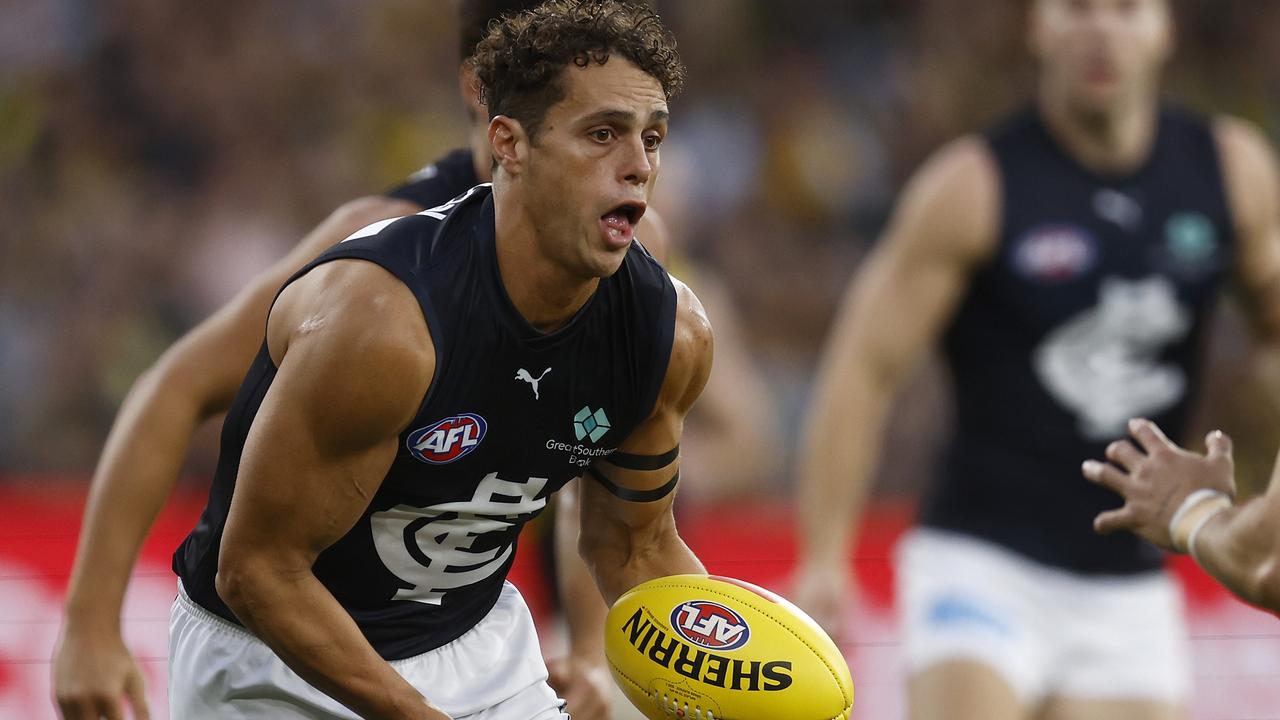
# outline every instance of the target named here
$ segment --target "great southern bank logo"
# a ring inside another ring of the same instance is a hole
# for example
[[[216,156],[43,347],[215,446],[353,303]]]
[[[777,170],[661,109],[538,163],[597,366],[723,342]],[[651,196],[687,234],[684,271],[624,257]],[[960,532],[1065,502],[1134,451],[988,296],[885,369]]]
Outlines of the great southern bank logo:
[[[670,617],[671,628],[684,639],[697,646],[718,651],[727,651],[739,649],[746,644],[750,635],[749,627],[743,617],[733,610],[721,604],[703,600],[696,600],[683,603],[672,610]]]
[[[429,426],[417,430],[410,434],[406,441],[406,447],[416,459],[431,464],[446,464],[458,460],[473,451],[483,439],[487,429],[487,423],[481,416],[470,413],[463,413],[439,421]]]
[[[592,443],[597,442],[611,429],[611,424],[603,408],[592,411],[589,406],[585,406],[574,415],[573,422],[576,439],[580,441],[588,437]]]

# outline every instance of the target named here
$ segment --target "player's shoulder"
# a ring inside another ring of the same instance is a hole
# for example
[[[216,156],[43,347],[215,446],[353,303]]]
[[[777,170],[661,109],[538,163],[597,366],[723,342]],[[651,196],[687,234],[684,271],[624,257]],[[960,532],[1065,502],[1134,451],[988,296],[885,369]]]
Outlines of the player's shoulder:
[[[671,354],[661,394],[660,404],[668,404],[687,410],[701,393],[710,374],[714,351],[714,333],[704,307],[692,289],[672,276],[670,280],[675,290],[676,306]]]
[[[674,288],[676,297],[676,310],[677,342],[682,334],[686,336],[685,341],[693,345],[709,345],[713,339],[712,328],[704,307],[695,293],[687,284],[672,276],[668,276]]]
[[[942,146],[929,156],[916,173],[916,179],[937,186],[937,190],[950,194],[971,194],[987,185],[994,185],[997,180],[997,170],[994,156],[988,137],[978,134],[968,134],[955,139]]]
[[[998,226],[1001,188],[999,173],[989,144],[984,136],[973,134],[955,139],[934,152],[916,172],[903,191],[895,221],[895,233],[907,235],[907,240],[916,239],[928,246],[946,245],[971,254],[985,253],[995,241]]]
[[[267,338],[273,359],[278,363],[294,344],[303,341],[339,354],[355,368],[355,360],[394,371],[400,375],[416,377],[424,363],[433,360],[433,346],[422,314],[412,291],[389,271],[376,263],[346,258],[323,263],[284,288],[275,302],[268,319]]]
[[[1242,227],[1260,226],[1269,222],[1275,203],[1275,194],[1280,191],[1280,179],[1277,175],[1275,152],[1269,138],[1259,127],[1244,119],[1228,115],[1218,115],[1212,119],[1214,139],[1217,145],[1227,194],[1235,220]]]
[[[316,405],[315,427],[358,428],[358,434],[345,440],[357,440],[363,433],[370,441],[400,428],[410,420],[435,371],[435,348],[422,313],[411,290],[379,264],[355,259],[341,259],[323,264],[284,289],[272,310],[267,324],[267,345],[273,361],[282,372],[292,366],[294,376],[308,379],[289,387],[326,388],[324,402]]]
[[[1265,161],[1273,155],[1273,147],[1269,138],[1259,126],[1245,119],[1235,116],[1222,114],[1212,117],[1210,121],[1214,138],[1224,158],[1229,161],[1238,160]]]

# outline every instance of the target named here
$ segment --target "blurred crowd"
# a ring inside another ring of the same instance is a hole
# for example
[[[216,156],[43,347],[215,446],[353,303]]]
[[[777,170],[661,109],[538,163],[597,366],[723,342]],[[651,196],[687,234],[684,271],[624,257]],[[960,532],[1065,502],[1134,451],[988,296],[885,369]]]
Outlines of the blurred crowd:
[[[222,0],[205,4],[157,0],[0,0],[0,476],[87,476],[128,386],[170,342],[217,307],[342,201],[385,189],[465,140],[465,115],[458,95],[454,16],[449,0]],[[816,358],[845,283],[882,227],[900,184],[928,153],[950,137],[979,128],[1028,100],[1035,70],[1022,31],[1026,0],[668,0],[654,3],[675,31],[691,74],[687,92],[675,102],[657,201],[681,249],[672,271],[724,286],[742,323],[751,357],[767,381],[784,456],[791,455]],[[1280,3],[1263,0],[1174,0],[1180,20],[1179,54],[1169,73],[1168,94],[1201,110],[1239,113],[1280,137]],[[1227,308],[1214,336],[1214,362],[1225,369],[1208,388],[1204,418],[1243,437],[1245,472],[1261,473],[1274,451],[1276,416],[1248,387],[1247,342],[1237,317]],[[927,473],[930,448],[945,428],[945,382],[927,369],[900,406],[890,441],[910,453],[890,451],[882,482],[890,488],[915,488]],[[195,448],[192,476],[208,475],[215,453],[212,433]]]

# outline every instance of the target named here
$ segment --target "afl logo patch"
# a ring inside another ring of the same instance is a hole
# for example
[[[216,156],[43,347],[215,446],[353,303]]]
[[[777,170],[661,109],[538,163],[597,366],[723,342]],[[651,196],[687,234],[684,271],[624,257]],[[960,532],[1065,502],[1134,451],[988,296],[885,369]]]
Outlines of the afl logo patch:
[[[1044,225],[1033,228],[1022,235],[1015,244],[1012,258],[1014,266],[1018,273],[1028,278],[1044,282],[1059,282],[1072,279],[1090,270],[1095,264],[1097,253],[1097,243],[1093,236],[1081,227],[1069,225]]]
[[[719,651],[735,650],[744,646],[750,638],[750,630],[744,618],[732,609],[717,603],[701,600],[695,600],[683,603],[672,610],[670,617],[671,628],[681,637],[696,646]]]
[[[406,447],[415,458],[426,463],[439,465],[453,462],[472,452],[481,442],[486,434],[487,423],[481,416],[470,413],[463,413],[439,421],[429,426],[413,431],[406,440]]]

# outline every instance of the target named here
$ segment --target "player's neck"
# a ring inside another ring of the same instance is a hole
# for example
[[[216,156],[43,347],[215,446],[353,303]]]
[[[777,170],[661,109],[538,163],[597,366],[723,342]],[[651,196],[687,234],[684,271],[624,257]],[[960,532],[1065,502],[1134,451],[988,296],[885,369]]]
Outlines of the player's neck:
[[[551,332],[565,325],[587,302],[598,287],[599,279],[574,276],[549,258],[540,249],[534,225],[518,207],[508,207],[495,203],[497,261],[501,279],[508,296],[519,313],[532,327],[542,332]]]
[[[1157,128],[1158,104],[1154,99],[1144,99],[1119,104],[1109,111],[1092,112],[1073,107],[1065,99],[1043,91],[1040,100],[1042,116],[1049,131],[1065,152],[1090,171],[1106,175],[1124,174],[1138,170],[1147,160],[1154,144]]]

